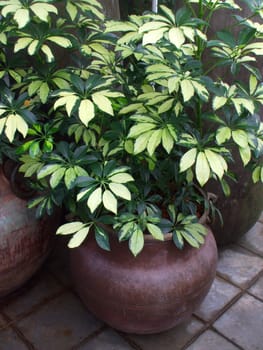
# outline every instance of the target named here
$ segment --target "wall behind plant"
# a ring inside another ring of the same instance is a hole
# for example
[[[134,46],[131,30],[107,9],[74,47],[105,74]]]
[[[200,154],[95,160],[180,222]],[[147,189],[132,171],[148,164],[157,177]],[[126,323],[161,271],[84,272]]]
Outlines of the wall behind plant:
[[[120,16],[119,0],[99,0],[104,7],[106,12],[107,17],[114,18],[119,18]]]

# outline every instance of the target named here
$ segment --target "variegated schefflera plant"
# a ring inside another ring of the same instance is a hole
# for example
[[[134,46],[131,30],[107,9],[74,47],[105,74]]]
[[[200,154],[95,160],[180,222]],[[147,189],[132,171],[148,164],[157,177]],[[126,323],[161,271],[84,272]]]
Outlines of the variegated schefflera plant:
[[[17,157],[21,163],[20,169],[37,190],[37,196],[28,205],[36,208],[36,215],[51,214],[57,206],[65,205],[70,221],[59,228],[57,234],[72,235],[68,246],[72,248],[79,246],[89,234],[94,234],[97,242],[102,249],[110,250],[109,227],[113,228],[121,241],[128,240],[130,249],[135,256],[144,248],[144,233],[150,233],[155,239],[163,240],[166,233],[171,232],[176,248],[183,249],[185,242],[197,248],[203,243],[206,230],[198,221],[198,216],[214,204],[203,196],[202,187],[212,179],[221,183],[223,191],[229,196],[228,178],[234,178],[228,167],[237,155],[251,172],[254,181],[263,181],[262,150],[262,124],[258,115],[263,102],[263,89],[261,73],[256,64],[257,58],[263,55],[263,1],[243,1],[244,6],[248,6],[251,13],[248,18],[242,17],[241,8],[232,0],[185,0],[182,7],[174,11],[161,4],[158,13],[147,12],[141,15],[131,15],[127,21],[106,20],[101,4],[97,0],[55,1],[12,1],[0,1],[1,18],[0,49],[1,102],[0,107],[0,152]],[[235,25],[216,33],[215,39],[207,36],[211,19],[223,8],[230,17],[234,15]],[[222,76],[214,79],[216,70],[221,66],[226,70],[227,81]]]

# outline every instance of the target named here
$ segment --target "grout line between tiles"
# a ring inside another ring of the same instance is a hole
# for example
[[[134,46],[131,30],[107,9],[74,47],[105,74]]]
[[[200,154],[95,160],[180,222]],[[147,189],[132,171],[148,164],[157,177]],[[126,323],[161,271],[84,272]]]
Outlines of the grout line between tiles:
[[[245,246],[247,245],[242,245],[242,243],[237,242],[236,245],[241,248],[248,251],[250,253],[251,253],[257,257],[261,258],[262,260],[263,256],[263,253],[261,253],[255,250],[251,247]]]
[[[19,322],[25,318],[36,312],[42,307],[46,304],[47,304],[51,301],[54,300],[64,294],[68,292],[68,290],[63,289],[58,292],[47,298],[35,305],[28,311],[26,311],[17,316],[13,319],[6,314],[4,309],[3,307],[2,313],[9,321],[4,327],[0,328],[0,330],[3,330],[13,326],[15,323]]]
[[[131,347],[136,350],[143,350],[143,348],[136,343],[137,342],[132,339],[131,339],[129,334],[126,334],[122,332],[117,331],[117,332]]]
[[[73,345],[70,349],[71,350],[76,350],[80,348],[81,346],[86,344],[90,342],[90,341],[98,336],[109,327],[105,326],[107,325],[102,325],[102,326],[90,334],[85,338],[82,340],[77,344]]]
[[[12,321],[3,311],[1,314],[4,319],[7,323],[8,327],[7,326],[1,329],[0,330],[4,330],[9,328],[13,330],[17,335],[19,339],[20,340],[21,340],[26,347],[27,345],[28,350],[36,350],[32,343],[28,340],[20,330],[15,324],[15,321]]]

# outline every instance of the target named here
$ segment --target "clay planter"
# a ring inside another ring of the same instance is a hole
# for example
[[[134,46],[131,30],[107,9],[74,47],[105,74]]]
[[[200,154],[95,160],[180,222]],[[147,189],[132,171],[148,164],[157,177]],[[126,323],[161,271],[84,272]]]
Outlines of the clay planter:
[[[111,252],[105,251],[98,247],[93,235],[89,236],[83,245],[71,250],[71,267],[74,284],[79,295],[90,311],[97,317],[112,327],[125,332],[141,334],[156,333],[170,329],[188,318],[199,305],[207,294],[213,281],[215,275],[217,259],[217,249],[213,234],[209,231],[204,245],[198,250],[187,245],[182,252],[176,248],[170,236],[163,242],[158,241],[147,235],[144,249],[135,259],[128,249],[127,242],[119,243],[115,237],[111,237]]]
[[[18,288],[28,280],[40,267],[46,258],[51,248],[51,244],[52,232],[50,232],[50,226],[54,230],[49,219],[38,220],[34,218],[34,213],[27,208],[25,200],[20,199],[12,193],[9,183],[3,175],[1,167],[0,168],[0,199],[1,203],[0,208],[0,297],[5,296]]]

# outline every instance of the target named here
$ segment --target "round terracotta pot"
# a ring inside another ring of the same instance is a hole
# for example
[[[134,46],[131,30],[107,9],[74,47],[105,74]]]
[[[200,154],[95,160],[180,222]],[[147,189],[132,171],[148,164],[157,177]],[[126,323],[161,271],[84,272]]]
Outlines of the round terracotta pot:
[[[40,267],[46,258],[52,246],[52,234],[50,227],[54,230],[51,224],[50,219],[37,220],[33,211],[27,208],[27,202],[14,195],[7,180],[3,175],[1,167],[0,168],[0,199],[1,203],[0,208],[0,297],[3,297],[17,289],[27,281]],[[52,225],[54,225],[54,223],[52,218]]]
[[[213,235],[209,229],[204,245],[198,250],[187,245],[182,252],[176,248],[170,236],[163,242],[154,239],[147,235],[143,251],[135,259],[129,250],[127,242],[119,243],[116,237],[111,237],[111,251],[107,252],[98,247],[93,235],[89,236],[82,246],[71,250],[71,269],[74,283],[79,296],[94,315],[112,327],[125,332],[138,334],[157,333],[167,330],[186,320],[200,304],[208,292],[215,276],[217,260],[217,249]]]

